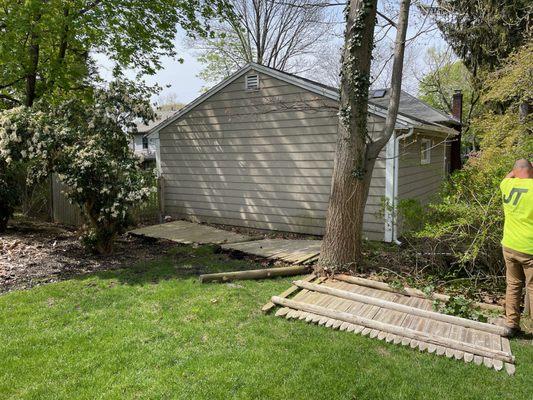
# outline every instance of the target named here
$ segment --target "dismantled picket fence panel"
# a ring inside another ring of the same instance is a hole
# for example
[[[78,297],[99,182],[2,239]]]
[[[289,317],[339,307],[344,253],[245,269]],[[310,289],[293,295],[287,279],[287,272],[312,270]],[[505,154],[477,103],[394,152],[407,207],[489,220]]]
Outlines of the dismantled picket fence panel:
[[[331,278],[319,278],[312,275],[292,283],[294,285],[278,296],[273,296],[270,302],[263,307],[263,311],[267,312],[279,305],[275,315],[289,319],[298,319],[332,328],[364,335],[391,343],[400,344],[438,355],[499,370],[505,369],[510,375],[515,372],[515,360],[510,348],[509,341],[504,335],[504,330],[498,326],[439,313],[432,310],[432,300],[416,293],[398,293],[385,286],[356,284],[357,280],[350,280],[343,276],[339,279]]]

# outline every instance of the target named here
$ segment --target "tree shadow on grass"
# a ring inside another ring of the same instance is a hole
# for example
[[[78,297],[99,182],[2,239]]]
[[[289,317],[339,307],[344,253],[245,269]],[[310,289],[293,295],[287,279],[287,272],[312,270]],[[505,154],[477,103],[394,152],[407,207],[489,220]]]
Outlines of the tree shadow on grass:
[[[176,279],[185,279],[198,276],[202,274],[267,268],[271,262],[244,257],[235,257],[230,253],[222,251],[219,246],[211,245],[177,245],[155,260],[142,260],[122,267],[73,276],[72,279],[84,280],[96,277],[107,280],[116,280],[119,284],[134,285],[142,285],[148,283],[154,284],[162,281]]]

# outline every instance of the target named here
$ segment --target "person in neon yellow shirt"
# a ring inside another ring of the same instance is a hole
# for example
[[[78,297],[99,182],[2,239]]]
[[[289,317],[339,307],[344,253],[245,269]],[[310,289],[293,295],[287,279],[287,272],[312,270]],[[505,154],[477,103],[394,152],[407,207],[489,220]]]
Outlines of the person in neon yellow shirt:
[[[520,159],[515,162],[512,172],[507,175],[500,184],[505,218],[502,246],[506,269],[506,288],[505,307],[506,315],[505,324],[509,329],[509,335],[514,335],[520,331],[520,305],[523,287],[526,286],[529,293],[530,312],[533,312],[533,166],[527,159]]]

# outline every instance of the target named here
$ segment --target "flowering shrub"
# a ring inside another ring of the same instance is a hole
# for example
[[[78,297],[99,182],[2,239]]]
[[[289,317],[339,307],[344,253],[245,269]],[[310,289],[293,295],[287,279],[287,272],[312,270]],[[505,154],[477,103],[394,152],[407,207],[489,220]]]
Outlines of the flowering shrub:
[[[20,167],[21,161],[28,154],[24,147],[29,137],[28,132],[34,129],[34,118],[29,118],[31,114],[23,107],[13,109],[5,111],[0,113],[0,233],[6,229],[8,220],[13,214],[15,207],[18,203],[21,194],[17,179],[17,172]],[[31,128],[28,124],[32,124]]]
[[[131,137],[130,132],[135,129],[135,121],[140,120],[147,122],[155,115],[145,96],[146,92],[142,86],[135,87],[123,81],[116,81],[104,89],[95,89],[91,100],[68,99],[53,107],[35,105],[38,111],[21,108],[9,110],[0,121],[0,156],[8,166],[16,158],[29,162],[32,180],[41,179],[53,171],[68,188],[66,195],[73,202],[79,205],[86,223],[83,242],[91,248],[102,254],[109,254],[113,249],[113,240],[119,231],[125,227],[128,208],[143,202],[150,196],[149,178],[139,165],[139,161],[129,148]]]

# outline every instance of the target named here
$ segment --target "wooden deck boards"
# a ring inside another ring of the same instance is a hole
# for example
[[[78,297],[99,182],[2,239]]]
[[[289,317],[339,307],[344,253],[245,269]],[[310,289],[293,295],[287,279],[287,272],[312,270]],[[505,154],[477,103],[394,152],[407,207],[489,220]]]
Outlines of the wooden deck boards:
[[[220,246],[225,250],[240,251],[249,254],[271,259],[280,260],[290,263],[298,264],[307,263],[316,258],[320,251],[321,240],[301,240],[279,239],[265,239],[242,243],[231,243]]]
[[[495,329],[483,324],[472,327],[463,320],[443,320],[437,315],[430,316],[426,313],[415,312],[422,315],[409,314],[414,310],[400,308],[399,312],[393,304],[372,300],[370,304],[364,302],[371,300],[360,296],[352,300],[347,293],[343,294],[340,290],[422,309],[428,311],[432,311],[432,300],[390,292],[331,279],[314,280],[315,285],[319,284],[339,290],[327,290],[330,294],[322,293],[319,286],[296,284],[305,286],[305,288],[293,291],[295,304],[288,301],[282,302],[289,307],[281,307],[276,314],[287,318],[300,319],[335,329],[364,335],[391,343],[399,344],[449,358],[484,366],[498,371],[504,370],[511,375],[516,371],[508,339],[491,332]],[[354,320],[369,325],[365,326],[347,322]],[[314,310],[311,305],[326,308]],[[341,316],[343,312],[355,317]],[[345,298],[337,296],[349,296]],[[272,299],[276,303],[276,298]]]
[[[242,242],[253,243],[253,237],[242,235],[237,233],[215,228],[207,225],[202,225],[185,221],[174,221],[172,222],[149,226],[133,230],[128,233],[134,235],[160,239],[165,239],[180,243],[187,244],[197,243],[198,244],[221,244]]]

